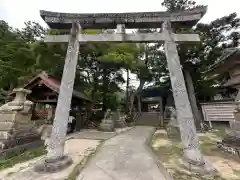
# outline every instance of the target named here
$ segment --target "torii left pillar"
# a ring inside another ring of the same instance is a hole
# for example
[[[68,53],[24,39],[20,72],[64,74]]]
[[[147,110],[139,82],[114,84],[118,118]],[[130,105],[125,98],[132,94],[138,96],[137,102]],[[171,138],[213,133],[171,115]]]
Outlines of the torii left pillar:
[[[77,38],[80,31],[82,27],[77,23],[72,23],[72,27],[69,39],[68,47],[65,62],[61,83],[60,88],[58,99],[51,135],[48,147],[47,159],[43,162],[35,166],[35,170],[38,171],[52,172],[60,170],[66,167],[72,163],[72,159],[69,157],[64,155],[64,148],[66,137],[68,121],[69,113],[71,105],[72,96],[74,84],[76,69],[77,64],[78,60],[79,48],[79,42]]]

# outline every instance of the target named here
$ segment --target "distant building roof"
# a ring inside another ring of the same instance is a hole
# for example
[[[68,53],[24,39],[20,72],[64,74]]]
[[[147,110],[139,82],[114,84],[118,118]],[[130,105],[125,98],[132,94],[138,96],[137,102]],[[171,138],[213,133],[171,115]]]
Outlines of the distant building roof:
[[[211,66],[209,66],[211,67],[207,70],[210,71],[217,69],[223,65],[224,65],[227,60],[229,60],[229,58],[234,56],[236,54],[240,53],[240,49],[238,48],[228,48],[224,50],[223,53],[217,61]]]
[[[50,75],[45,72],[43,72],[36,76],[32,79],[26,84],[22,87],[26,89],[31,89],[36,85],[35,82],[37,81],[41,81],[38,83],[43,84],[47,87],[51,89],[51,90],[56,92],[59,93],[60,86],[61,82],[55,78],[56,77]],[[76,90],[73,90],[73,97],[80,98],[78,99],[83,99],[88,101],[92,101],[88,96],[81,92]]]

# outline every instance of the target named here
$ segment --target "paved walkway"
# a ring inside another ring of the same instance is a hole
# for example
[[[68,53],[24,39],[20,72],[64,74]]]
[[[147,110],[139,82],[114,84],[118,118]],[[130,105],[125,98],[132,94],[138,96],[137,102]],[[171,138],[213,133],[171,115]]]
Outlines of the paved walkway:
[[[127,131],[132,128],[131,127],[127,127],[125,128],[121,128],[115,129],[115,132],[104,132],[92,129],[84,129],[79,132],[76,132],[69,135],[68,136],[67,138],[69,139],[73,138],[74,139],[87,139],[102,140],[106,140],[111,138],[123,132]]]
[[[150,127],[139,127],[134,128],[127,132],[114,137],[104,143],[100,149],[92,159],[88,163],[82,171],[76,180],[166,180],[168,175],[162,167],[158,167],[156,159],[146,145],[148,138],[150,138],[154,131],[154,128]]]

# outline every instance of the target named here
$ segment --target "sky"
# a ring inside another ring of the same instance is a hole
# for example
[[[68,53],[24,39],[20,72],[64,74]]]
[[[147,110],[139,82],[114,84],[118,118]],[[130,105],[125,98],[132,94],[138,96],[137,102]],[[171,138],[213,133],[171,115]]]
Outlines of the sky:
[[[130,12],[136,12],[159,11],[165,11],[161,6],[162,0],[0,0],[0,20],[4,20],[9,23],[9,25],[15,28],[24,28],[24,21],[35,21],[46,27],[46,23],[42,20],[39,14],[39,10],[44,10],[60,12],[79,13],[91,13]],[[208,23],[216,19],[229,14],[233,12],[237,12],[240,16],[240,0],[196,0],[197,4],[202,5],[208,5],[208,11],[204,17],[202,18],[201,22]],[[133,85],[137,84],[136,77],[132,76],[131,81]]]
[[[61,12],[82,13],[96,13],[101,12],[105,13],[112,12],[132,12],[161,11],[165,10],[161,6],[161,2],[164,0],[0,0],[0,20],[4,20],[8,22],[11,27],[20,28],[24,27],[24,22],[29,20],[38,22],[45,27],[46,25],[40,17],[39,10],[45,10]],[[196,0],[197,4],[208,5],[208,12],[201,21],[207,23],[218,18],[233,12],[240,14],[240,0]]]

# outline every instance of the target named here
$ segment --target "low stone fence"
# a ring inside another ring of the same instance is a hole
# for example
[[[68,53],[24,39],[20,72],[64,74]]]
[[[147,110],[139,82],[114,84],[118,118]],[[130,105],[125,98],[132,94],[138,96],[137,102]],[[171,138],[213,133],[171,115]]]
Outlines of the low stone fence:
[[[231,145],[226,144],[221,142],[220,141],[217,145],[219,149],[220,149],[226,154],[229,156],[233,157],[234,159],[240,161],[240,147],[235,147]]]

